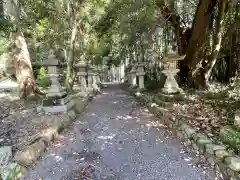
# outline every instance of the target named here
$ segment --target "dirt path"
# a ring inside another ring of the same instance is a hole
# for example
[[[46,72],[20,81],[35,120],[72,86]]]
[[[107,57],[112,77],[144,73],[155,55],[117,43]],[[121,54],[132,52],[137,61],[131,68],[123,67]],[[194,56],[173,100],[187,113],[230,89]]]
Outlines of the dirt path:
[[[135,100],[122,90],[116,85],[112,85],[101,94],[96,97],[88,106],[85,113],[77,119],[70,130],[63,135],[46,153],[42,159],[32,168],[24,179],[27,180],[86,180],[90,179],[97,180],[183,180],[210,180],[214,179],[213,173],[204,171],[203,169],[194,165],[195,159],[181,152],[182,148],[180,141],[173,137],[167,135],[166,130],[157,122],[155,117],[151,116],[145,109],[136,104]]]

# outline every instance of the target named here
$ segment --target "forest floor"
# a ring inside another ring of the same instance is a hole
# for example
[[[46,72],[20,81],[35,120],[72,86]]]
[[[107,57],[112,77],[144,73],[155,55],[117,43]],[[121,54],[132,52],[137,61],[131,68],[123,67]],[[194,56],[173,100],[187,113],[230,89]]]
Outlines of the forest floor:
[[[49,127],[57,119],[58,115],[51,114],[47,115],[41,112],[37,112],[37,108],[40,104],[40,99],[30,99],[27,101],[20,100],[18,96],[17,92],[11,91],[13,92],[6,92],[6,90],[2,90],[0,93],[0,130],[1,128],[0,137],[0,146],[12,146],[14,152],[22,149],[26,145],[31,142],[35,140],[39,134],[43,130]]]
[[[207,135],[215,141],[218,141],[218,135],[221,128],[226,125],[233,125],[235,111],[240,108],[240,100],[238,89],[234,88],[229,88],[225,86],[220,86],[214,85],[207,91],[199,91],[185,90],[186,97],[184,101],[173,104],[173,108],[170,111],[174,114],[183,116],[198,132],[202,133]]]
[[[186,118],[191,125],[200,132],[206,134],[214,140],[218,140],[217,137],[221,127],[233,123],[235,110],[240,107],[240,102],[238,96],[232,96],[234,93],[238,95],[240,93],[235,93],[234,90],[230,91],[225,88],[216,86],[208,91],[196,91],[186,90],[185,92],[187,97],[185,101],[174,104],[173,108],[168,110],[175,114],[180,115]],[[13,146],[13,151],[20,150],[25,145],[31,142],[43,130],[49,127],[58,118],[58,114],[45,114],[42,112],[37,112],[36,110],[40,103],[39,99],[29,100],[25,102],[18,98],[17,92],[10,92],[5,90],[0,92],[0,146]]]

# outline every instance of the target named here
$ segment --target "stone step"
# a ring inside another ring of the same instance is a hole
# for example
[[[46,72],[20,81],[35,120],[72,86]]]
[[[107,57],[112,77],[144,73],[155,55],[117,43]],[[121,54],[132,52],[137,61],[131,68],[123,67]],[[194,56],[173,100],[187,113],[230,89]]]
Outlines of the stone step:
[[[166,108],[171,108],[172,107],[172,103],[163,101],[162,100],[157,97],[159,96],[155,96],[153,99],[155,103],[159,105],[159,106],[168,109]]]
[[[182,101],[184,100],[184,95],[179,93],[179,94],[170,95],[166,94],[160,92],[160,93],[157,94],[157,97],[161,100],[167,102]]]

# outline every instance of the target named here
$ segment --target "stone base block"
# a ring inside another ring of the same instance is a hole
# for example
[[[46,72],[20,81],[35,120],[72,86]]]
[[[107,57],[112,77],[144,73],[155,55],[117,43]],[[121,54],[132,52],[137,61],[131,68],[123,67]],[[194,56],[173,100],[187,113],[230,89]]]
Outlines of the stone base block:
[[[157,97],[154,97],[154,102],[159,105],[159,106],[167,109],[172,107],[172,103],[166,102],[161,100]]]
[[[72,109],[74,105],[74,101],[72,100],[69,101],[69,102],[64,105],[59,105],[53,106],[55,105],[51,106],[43,106],[42,109],[47,113],[57,113],[62,112],[60,113],[65,113],[71,109]]]
[[[77,94],[72,97],[79,97],[77,98],[81,97],[85,97],[88,96],[88,92],[78,92]]]
[[[62,97],[67,95],[67,94],[65,90],[65,87],[64,90],[63,88],[61,92],[47,92],[49,93],[45,96],[49,97],[53,97],[55,96]]]
[[[56,97],[48,97],[48,98],[43,100],[42,104],[44,105],[42,106],[49,106],[53,105],[55,106],[64,105],[70,101],[72,99],[68,96],[62,97],[54,96]]]
[[[181,89],[176,87],[174,88],[175,87],[169,88],[165,88],[165,87],[161,89],[162,93],[167,94],[176,94],[180,93]]]

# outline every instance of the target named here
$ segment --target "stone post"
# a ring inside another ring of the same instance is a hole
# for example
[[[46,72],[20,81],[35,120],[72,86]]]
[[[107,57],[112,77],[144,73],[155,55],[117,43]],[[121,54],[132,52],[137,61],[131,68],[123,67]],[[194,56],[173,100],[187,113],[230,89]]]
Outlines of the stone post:
[[[136,86],[137,84],[137,80],[136,77],[137,79],[136,73],[136,69],[135,65],[133,65],[130,72],[131,82],[131,86]]]
[[[240,110],[238,110],[235,112],[234,125],[240,128]]]
[[[95,66],[92,70],[93,74],[92,75],[92,84],[93,90],[97,91],[101,91],[100,90],[98,86],[98,81],[97,83],[98,79],[98,75],[96,67]]]
[[[87,87],[86,78],[87,74],[86,70],[87,66],[85,62],[83,61],[79,62],[76,66],[76,67],[78,70],[79,81],[80,83],[81,88],[81,92],[85,92],[87,91]]]
[[[131,72],[131,67],[129,63],[125,69],[125,74],[128,84],[131,85],[131,74],[130,70]]]
[[[65,88],[62,88],[60,84],[58,79],[59,75],[58,72],[59,62],[55,55],[53,50],[50,50],[49,53],[48,59],[43,62],[43,65],[47,67],[48,71],[48,75],[51,81],[51,85],[48,91],[46,96],[47,98],[43,100],[43,110],[48,113],[65,112],[72,108],[74,105],[74,103],[69,96],[68,97]]]
[[[91,90],[92,90],[93,86],[93,75],[94,75],[92,66],[88,66],[87,69],[88,84],[88,89]]]
[[[144,83],[144,79],[145,73],[144,68],[145,64],[143,63],[139,63],[137,66],[137,71],[136,75],[137,75],[139,80],[139,84],[137,85],[139,85],[139,89],[144,89],[145,88]]]
[[[104,70],[102,66],[99,71],[99,77],[100,75],[99,79],[100,77],[100,82],[104,82]]]
[[[130,84],[132,84],[131,79],[131,72],[127,72],[127,77],[129,85]]]
[[[100,84],[101,83],[100,74],[101,72],[98,68],[96,71],[96,80],[97,84]]]

